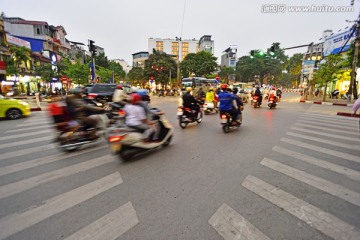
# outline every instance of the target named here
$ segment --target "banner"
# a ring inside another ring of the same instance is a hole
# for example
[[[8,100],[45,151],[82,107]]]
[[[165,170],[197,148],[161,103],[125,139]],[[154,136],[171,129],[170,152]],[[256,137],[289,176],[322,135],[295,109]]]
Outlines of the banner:
[[[339,53],[342,48],[341,52],[345,52],[349,50],[351,43],[355,40],[357,35],[357,31],[356,30],[355,32],[353,27],[352,27],[347,30],[337,34],[329,36],[325,39],[323,51],[323,57],[325,57],[332,54],[336,54]],[[350,34],[353,33],[352,35]]]

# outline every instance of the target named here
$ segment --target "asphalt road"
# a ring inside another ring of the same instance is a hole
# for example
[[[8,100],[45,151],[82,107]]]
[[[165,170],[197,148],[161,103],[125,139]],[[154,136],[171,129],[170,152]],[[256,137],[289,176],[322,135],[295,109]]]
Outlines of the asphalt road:
[[[0,239],[103,239],[332,239],[360,239],[360,147],[359,128],[357,119],[335,116],[337,108],[333,106],[303,104],[298,102],[299,96],[295,93],[285,93],[282,101],[277,108],[271,110],[264,105],[256,110],[247,104],[243,113],[243,124],[240,129],[226,134],[222,132],[218,115],[205,115],[202,123],[189,125],[186,129],[179,128],[176,115],[178,99],[170,97],[153,97],[151,104],[163,110],[175,129],[173,141],[169,147],[148,153],[126,162],[110,155],[105,142],[101,142],[89,148],[69,154],[60,153],[51,141],[53,137],[51,122],[46,116],[46,112],[35,112],[30,118],[13,121],[0,121]]]

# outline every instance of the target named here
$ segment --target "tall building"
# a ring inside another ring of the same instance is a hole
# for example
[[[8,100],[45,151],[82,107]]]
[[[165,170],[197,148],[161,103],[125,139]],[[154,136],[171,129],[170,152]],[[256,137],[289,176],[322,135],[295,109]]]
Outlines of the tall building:
[[[211,39],[211,35],[204,35],[200,40],[192,39],[185,39],[177,38],[173,39],[169,38],[165,39],[159,38],[148,38],[148,49],[149,53],[152,53],[154,48],[157,51],[161,51],[165,53],[173,56],[175,60],[179,60],[181,61],[185,58],[187,54],[192,53],[196,53],[200,51],[207,51],[213,53],[214,51],[214,43]]]
[[[122,66],[122,67],[126,74],[128,74],[131,69],[131,66],[123,59],[114,59],[113,61],[117,63]]]
[[[225,50],[224,51],[222,56],[221,57],[221,67],[225,66],[230,67],[236,68],[236,63],[237,55],[236,57],[237,51],[237,46],[233,45],[229,45],[231,46]]]

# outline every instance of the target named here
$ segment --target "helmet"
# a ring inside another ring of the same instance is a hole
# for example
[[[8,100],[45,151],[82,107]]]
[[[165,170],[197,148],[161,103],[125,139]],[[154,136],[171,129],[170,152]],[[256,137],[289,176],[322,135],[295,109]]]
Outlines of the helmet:
[[[186,87],[186,92],[191,92],[192,90],[192,88],[190,87]]]
[[[238,90],[237,88],[233,88],[233,90],[232,90],[234,94],[237,94]]]
[[[208,91],[213,91],[215,89],[212,87],[208,89],[210,90]]]
[[[228,87],[228,85],[226,84],[221,84],[220,88],[223,90],[227,89]]]
[[[121,85],[117,85],[116,88],[117,89],[123,90],[123,86]]]
[[[136,93],[132,93],[130,96],[130,100],[132,104],[137,104],[140,100],[141,102],[142,98],[141,95]]]

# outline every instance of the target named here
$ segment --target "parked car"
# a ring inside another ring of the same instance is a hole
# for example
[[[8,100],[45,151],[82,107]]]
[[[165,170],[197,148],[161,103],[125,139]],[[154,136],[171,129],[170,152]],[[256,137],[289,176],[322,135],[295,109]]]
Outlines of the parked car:
[[[0,94],[0,118],[6,118],[14,120],[17,119],[21,118],[23,116],[30,116],[31,114],[30,105],[27,103],[23,101],[15,99],[7,98]]]
[[[117,84],[95,84],[84,91],[88,92],[87,93],[87,97],[90,98],[91,98],[102,104],[102,107],[106,110],[110,110],[111,106],[109,104],[112,100],[113,95]]]

